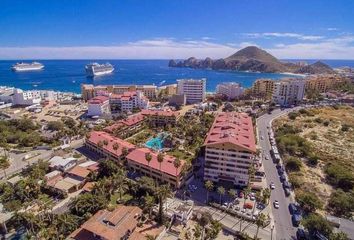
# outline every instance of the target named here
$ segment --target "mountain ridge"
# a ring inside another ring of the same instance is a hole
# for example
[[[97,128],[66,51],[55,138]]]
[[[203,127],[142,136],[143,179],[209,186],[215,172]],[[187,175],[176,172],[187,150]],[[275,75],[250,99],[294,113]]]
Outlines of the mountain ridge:
[[[329,66],[322,62],[318,61],[312,64],[306,65],[300,65],[288,62],[282,62],[266,51],[255,46],[248,46],[225,58],[217,59],[212,59],[208,57],[203,60],[192,57],[181,61],[169,60],[169,67],[177,67],[188,68],[205,69],[222,70],[245,71],[257,72],[274,73],[280,73],[285,72],[303,74],[311,74],[334,73],[334,70]]]

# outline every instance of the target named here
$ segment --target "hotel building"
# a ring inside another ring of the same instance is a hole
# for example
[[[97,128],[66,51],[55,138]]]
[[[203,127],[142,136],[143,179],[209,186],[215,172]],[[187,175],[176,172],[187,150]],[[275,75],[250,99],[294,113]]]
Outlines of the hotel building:
[[[204,142],[205,150],[204,180],[209,180],[214,182],[225,181],[232,182],[234,185],[242,187],[247,185],[249,178],[248,171],[251,166],[255,164],[256,145],[251,117],[244,113],[232,112],[226,113],[219,113],[216,117],[214,122]]]
[[[301,102],[303,100],[305,91],[305,86],[306,80],[302,79],[301,79],[286,78],[279,81],[275,82],[274,87],[272,98],[273,102],[282,106],[297,104]]]
[[[170,111],[152,110],[142,110],[141,113],[143,115],[147,118],[147,122],[152,125],[154,126],[158,126],[175,125],[177,122],[179,115],[180,117],[179,112]]]
[[[186,97],[186,102],[189,104],[199,103],[205,101],[206,95],[206,79],[204,78],[202,79],[181,79],[177,80],[177,94],[184,94]]]
[[[239,83],[231,82],[227,82],[225,83],[217,84],[216,93],[219,94],[226,96],[229,100],[234,99],[238,99],[243,93],[243,88]]]
[[[127,119],[120,120],[116,123],[110,126],[104,128],[104,132],[105,131],[114,135],[120,138],[126,138],[131,136],[141,130],[144,125],[145,119],[144,115],[140,114],[142,113],[136,113],[138,114],[131,115],[126,118]]]
[[[257,79],[253,84],[251,91],[251,95],[256,98],[259,98],[267,101],[272,99],[272,95],[273,93],[275,81],[271,79]]]
[[[349,79],[345,77],[340,75],[326,74],[325,75],[321,75],[311,76],[307,77],[306,80],[305,88],[307,92],[310,91],[315,91],[319,93],[325,93],[339,85],[350,81]]]
[[[157,87],[153,85],[101,85],[95,86],[91,84],[82,84],[81,87],[82,98],[86,101],[98,95],[103,95],[99,93],[103,93],[102,92],[121,95],[125,93],[126,92],[139,91],[143,92],[146,97],[150,99],[155,99],[157,95]]]
[[[109,97],[105,96],[96,96],[88,101],[88,108],[87,115],[90,116],[98,116],[107,115],[111,114],[110,104],[109,99]]]
[[[109,96],[110,100],[110,103],[112,112],[118,111],[119,112],[132,112],[134,108],[143,109],[147,109],[149,106],[149,100],[144,96],[143,92],[139,91],[131,91],[129,92],[125,92],[122,94],[112,94]]]

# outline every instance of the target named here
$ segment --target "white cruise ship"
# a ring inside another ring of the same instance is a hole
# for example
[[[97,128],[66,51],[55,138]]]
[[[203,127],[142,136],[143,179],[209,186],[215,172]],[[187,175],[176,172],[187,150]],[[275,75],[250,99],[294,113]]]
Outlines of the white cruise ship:
[[[29,71],[40,70],[44,68],[44,65],[40,63],[36,62],[28,63],[24,63],[20,62],[22,63],[17,63],[12,66],[11,69],[14,71]]]
[[[109,63],[103,64],[94,63],[90,63],[85,66],[87,76],[91,77],[98,76],[99,76],[112,73],[114,71],[114,67]]]

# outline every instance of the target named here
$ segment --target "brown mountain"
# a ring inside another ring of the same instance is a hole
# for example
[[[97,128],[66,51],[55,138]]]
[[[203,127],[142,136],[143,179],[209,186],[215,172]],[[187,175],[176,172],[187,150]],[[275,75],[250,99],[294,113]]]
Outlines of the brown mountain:
[[[193,57],[180,61],[171,60],[169,63],[169,67],[178,67],[199,68],[203,69],[207,68],[217,70],[251,71],[254,72],[287,72],[307,74],[329,73],[333,73],[333,69],[327,65],[323,63],[319,62],[309,65],[305,66],[299,66],[295,64],[291,63],[285,63],[280,61],[276,58],[267,52],[255,46],[249,46],[238,51],[234,54],[226,58],[214,60],[210,58],[207,58],[204,60],[197,59]]]

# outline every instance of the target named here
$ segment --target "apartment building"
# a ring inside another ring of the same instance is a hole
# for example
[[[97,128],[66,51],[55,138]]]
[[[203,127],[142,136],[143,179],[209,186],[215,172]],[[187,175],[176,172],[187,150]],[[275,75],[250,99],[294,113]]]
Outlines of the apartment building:
[[[251,95],[256,98],[259,98],[267,101],[272,99],[272,95],[273,93],[275,81],[271,79],[257,79],[253,84],[251,91]]]
[[[125,92],[140,91],[149,99],[155,99],[157,95],[157,87],[153,85],[101,85],[95,86],[91,84],[82,84],[81,87],[82,98],[86,101],[98,95],[102,95],[102,92],[105,92],[109,94],[116,94],[121,95],[125,93]]]
[[[130,206],[118,205],[113,211],[105,210],[107,209],[100,210],[96,213],[71,234],[68,238],[70,240],[91,240],[95,239],[114,240],[123,239],[127,240],[129,239],[134,240],[141,239],[145,239],[145,236],[137,230],[137,228],[142,211],[139,207],[134,206]]]
[[[88,101],[88,108],[87,115],[90,116],[98,116],[107,115],[111,114],[111,110],[110,106],[109,97],[105,96],[96,96]]]
[[[306,82],[305,86],[306,92],[311,91],[315,91],[319,93],[325,93],[331,90],[337,86],[346,82],[349,82],[350,80],[344,76],[341,75],[325,74],[324,75],[320,75],[310,76],[306,78]]]
[[[305,91],[305,86],[306,80],[297,78],[284,78],[279,81],[275,82],[272,97],[272,101],[277,104],[284,106],[292,105],[300,103],[303,100]]]
[[[240,97],[243,93],[243,87],[241,87],[241,84],[233,82],[226,82],[224,83],[218,84],[216,88],[216,93],[219,94],[226,96],[229,100],[235,99],[239,99]]]
[[[125,92],[122,94],[112,94],[109,96],[110,100],[111,111],[114,112],[132,112],[134,108],[135,109],[147,109],[149,106],[149,102],[148,98],[146,98],[143,92],[139,91],[128,91],[130,92]]]
[[[249,178],[248,171],[251,166],[255,164],[256,145],[255,140],[252,119],[246,113],[230,112],[225,113],[219,113],[216,117],[214,122],[204,142],[205,150],[204,180],[209,180],[214,182],[225,181],[232,182],[234,185],[242,187],[247,185]]]
[[[132,144],[119,138],[113,136],[106,132],[100,131],[92,131],[86,139],[85,144],[86,147],[91,150],[105,157],[116,161],[120,161],[124,156],[126,154],[134,149],[135,149],[135,145]]]
[[[120,120],[114,124],[103,129],[105,131],[114,135],[120,138],[126,138],[131,136],[141,130],[144,125],[145,121],[145,116],[140,113],[132,115],[131,115],[126,118],[127,119]]]
[[[150,110],[142,110],[141,113],[143,115],[146,117],[148,123],[154,126],[158,126],[175,125],[180,115],[179,112],[171,111],[156,110],[152,110],[148,109]]]
[[[206,80],[207,79],[204,78],[200,79],[181,79],[177,80],[177,94],[184,94],[186,97],[186,102],[189,104],[199,103],[205,101],[206,95]]]
[[[148,148],[137,148],[129,153],[126,158],[128,167],[130,170],[139,172],[142,174],[158,180],[160,182],[168,184],[173,187],[178,188],[184,183],[184,179],[182,171],[186,161],[182,160],[180,165],[177,169],[174,165],[175,157],[165,154],[163,156],[163,160],[160,167],[160,164],[157,160],[158,153]],[[151,155],[151,160],[149,163],[146,158],[147,153]]]

